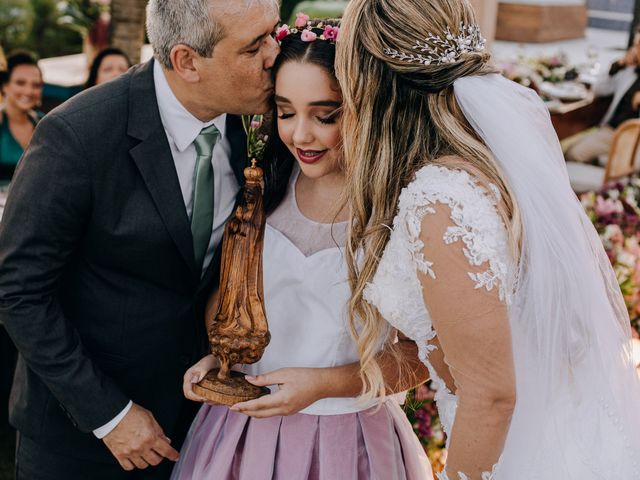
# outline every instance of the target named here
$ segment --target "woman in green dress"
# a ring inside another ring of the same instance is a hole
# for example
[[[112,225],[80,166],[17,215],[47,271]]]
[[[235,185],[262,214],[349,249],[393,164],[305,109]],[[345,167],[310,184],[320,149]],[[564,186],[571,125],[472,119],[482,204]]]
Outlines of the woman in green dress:
[[[0,81],[3,99],[3,103],[0,107],[0,183],[10,180],[18,162],[30,140],[36,125],[43,115],[35,110],[41,101],[43,83],[42,74],[35,59],[29,53],[17,53],[7,58],[7,70],[0,73]]]

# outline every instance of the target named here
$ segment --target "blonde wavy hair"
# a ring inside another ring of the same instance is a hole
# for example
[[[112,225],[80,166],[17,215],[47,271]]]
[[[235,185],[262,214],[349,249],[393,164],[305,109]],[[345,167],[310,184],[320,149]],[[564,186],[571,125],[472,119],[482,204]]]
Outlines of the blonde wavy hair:
[[[519,215],[506,181],[489,150],[466,120],[454,97],[453,84],[459,77],[495,73],[488,54],[481,52],[464,53],[453,63],[427,65],[407,62],[385,55],[385,49],[413,53],[416,40],[424,40],[429,33],[445,38],[447,27],[456,35],[461,24],[472,25],[477,23],[473,9],[466,0],[351,0],[343,17],[337,51],[336,71],[343,93],[344,168],[348,181],[346,194],[351,207],[351,225],[346,249],[352,295],[349,305],[351,330],[358,343],[364,398],[385,395],[386,386],[376,356],[382,342],[388,341],[389,326],[376,309],[364,300],[363,291],[376,272],[380,258],[388,241],[401,190],[412,181],[417,170],[429,163],[444,163],[443,157],[456,157],[462,160],[455,167],[465,169],[479,178],[496,185],[502,196],[501,213],[508,228],[515,253],[520,237]]]

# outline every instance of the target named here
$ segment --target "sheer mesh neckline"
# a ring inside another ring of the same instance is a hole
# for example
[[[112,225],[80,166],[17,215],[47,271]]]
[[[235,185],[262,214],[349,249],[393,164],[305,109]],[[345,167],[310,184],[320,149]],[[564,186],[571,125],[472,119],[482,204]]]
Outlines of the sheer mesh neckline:
[[[283,235],[307,257],[328,249],[341,249],[346,245],[347,227],[348,222],[324,223],[317,222],[308,218],[300,211],[296,198],[296,186],[300,171],[299,167],[295,165],[289,183],[285,197],[280,205],[267,219],[268,224]]]

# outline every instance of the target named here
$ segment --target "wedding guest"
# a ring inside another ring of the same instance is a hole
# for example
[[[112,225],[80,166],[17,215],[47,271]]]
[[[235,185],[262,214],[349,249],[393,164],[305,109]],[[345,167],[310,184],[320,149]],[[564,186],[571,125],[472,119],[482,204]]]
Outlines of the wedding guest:
[[[92,63],[90,69],[88,79],[84,88],[89,88],[112,80],[124,73],[131,67],[131,62],[128,56],[122,50],[113,47],[109,47],[102,50],[97,54]]]
[[[568,161],[605,164],[598,161],[599,157],[608,154],[613,138],[615,129],[625,121],[640,117],[640,29],[635,34],[633,46],[626,52],[625,56],[611,65],[609,72],[599,79],[594,86],[594,93],[598,96],[614,96],[609,108],[597,129],[581,138],[567,150],[565,156]]]
[[[16,53],[8,57],[6,71],[0,73],[0,80],[4,101],[0,109],[0,182],[10,180],[12,177],[18,162],[31,139],[36,125],[42,117],[41,113],[36,110],[41,101],[43,84],[42,74],[34,57],[27,53]]]
[[[182,397],[183,371],[204,354],[206,337],[202,320],[206,302],[219,277],[219,245],[224,225],[233,210],[247,158],[245,137],[239,115],[266,112],[272,91],[271,68],[279,50],[272,36],[280,14],[277,0],[149,0],[147,8],[147,30],[154,52],[154,59],[101,86],[81,92],[46,116],[40,123],[14,177],[0,225],[0,318],[20,352],[9,407],[11,425],[17,428],[16,480],[167,480],[196,409]]]
[[[5,54],[1,44],[0,45],[0,72],[2,72],[6,71],[7,67],[7,63]],[[3,95],[0,89],[0,103],[3,99]]]

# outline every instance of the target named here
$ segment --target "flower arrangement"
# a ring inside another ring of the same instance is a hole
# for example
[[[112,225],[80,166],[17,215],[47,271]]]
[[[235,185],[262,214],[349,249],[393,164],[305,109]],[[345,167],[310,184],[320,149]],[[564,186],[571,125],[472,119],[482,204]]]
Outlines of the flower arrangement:
[[[264,124],[264,115],[246,115],[241,118],[247,138],[247,153],[249,161],[255,160],[258,164],[262,159],[268,139],[268,136],[261,131]]]
[[[576,68],[568,63],[567,56],[561,53],[557,55],[533,57],[527,58],[521,55],[516,60],[499,64],[499,68],[501,69],[504,76],[524,86],[532,88],[537,90],[543,82],[557,83],[574,80],[578,77],[578,72]]]
[[[633,178],[627,182],[611,184],[596,192],[588,192],[582,195],[580,199],[602,240],[607,254],[612,264],[626,304],[632,324],[636,332],[640,334],[640,178]]]
[[[289,35],[300,33],[302,42],[313,42],[319,39],[335,43],[339,37],[340,28],[337,26],[326,24],[322,22],[315,24],[311,21],[309,16],[302,12],[298,12],[296,16],[294,27],[284,24],[277,29],[275,39],[280,43]],[[321,34],[316,33],[314,30],[323,30]]]
[[[434,398],[435,391],[431,386],[431,382],[427,382],[414,390],[407,397],[405,409],[408,418],[413,427],[414,431],[424,448],[435,472],[441,471],[444,467],[447,453],[445,448],[446,442],[446,436],[439,418]]]

